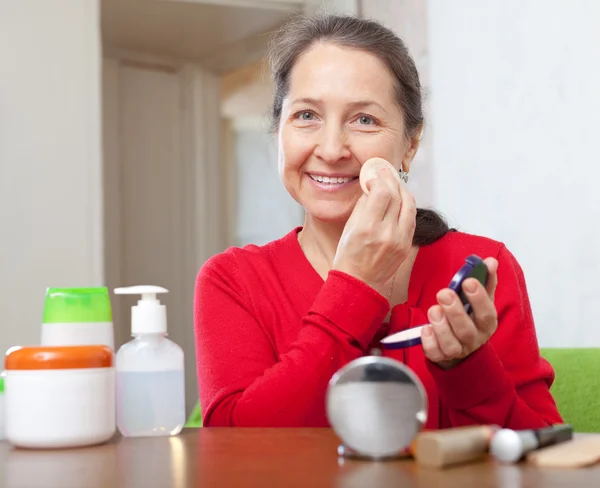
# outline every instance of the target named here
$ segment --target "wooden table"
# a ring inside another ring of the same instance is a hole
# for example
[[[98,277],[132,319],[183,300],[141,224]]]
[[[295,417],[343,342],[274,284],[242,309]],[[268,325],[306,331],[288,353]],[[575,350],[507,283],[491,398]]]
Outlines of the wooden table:
[[[38,451],[14,449],[5,442],[0,442],[0,487],[13,488],[44,487],[70,488],[105,487],[215,488],[224,487],[298,487],[307,488],[330,487],[340,488],[419,487],[505,487],[509,488],[528,487],[600,486],[600,466],[577,470],[539,469],[527,465],[501,466],[488,460],[440,471],[421,468],[411,460],[375,462],[340,460],[335,452],[339,441],[329,429],[277,429],[207,428],[184,430],[178,437],[126,439],[120,437],[105,445],[72,450]]]

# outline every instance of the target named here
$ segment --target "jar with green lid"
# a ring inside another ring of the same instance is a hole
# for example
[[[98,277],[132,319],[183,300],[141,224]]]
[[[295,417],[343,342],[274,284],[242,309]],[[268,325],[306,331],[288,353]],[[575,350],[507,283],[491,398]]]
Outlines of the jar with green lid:
[[[48,346],[106,345],[114,351],[114,331],[110,299],[107,287],[89,287],[87,288],[48,288],[46,292],[41,333],[41,345]]]

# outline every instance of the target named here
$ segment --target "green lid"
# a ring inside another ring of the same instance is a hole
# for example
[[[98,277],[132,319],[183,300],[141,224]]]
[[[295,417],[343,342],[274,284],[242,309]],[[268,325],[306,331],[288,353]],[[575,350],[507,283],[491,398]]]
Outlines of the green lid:
[[[47,288],[45,303],[43,314],[43,323],[68,323],[85,322],[89,323],[96,322],[112,322],[112,313],[109,295],[107,287],[97,287],[95,288]]]

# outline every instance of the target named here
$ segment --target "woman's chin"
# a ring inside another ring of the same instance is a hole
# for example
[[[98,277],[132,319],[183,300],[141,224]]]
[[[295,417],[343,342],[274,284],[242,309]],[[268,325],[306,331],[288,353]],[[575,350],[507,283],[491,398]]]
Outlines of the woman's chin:
[[[327,223],[345,223],[349,218],[354,208],[347,205],[333,205],[331,201],[324,205],[317,205],[306,208],[306,211],[311,217],[320,222]]]

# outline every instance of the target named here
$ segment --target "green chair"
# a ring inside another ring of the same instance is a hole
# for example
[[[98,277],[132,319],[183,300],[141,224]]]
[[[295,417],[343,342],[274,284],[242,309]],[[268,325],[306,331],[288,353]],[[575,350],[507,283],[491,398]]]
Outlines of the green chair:
[[[203,426],[202,412],[200,403],[198,402],[187,420],[184,426],[186,428],[199,428]]]
[[[551,391],[563,420],[573,425],[576,432],[589,432],[600,433],[600,348],[541,348],[541,354],[554,368],[556,376]],[[192,428],[199,428],[203,426],[203,422],[201,406],[198,402],[186,422],[185,427]]]
[[[541,348],[541,356],[551,364],[555,371],[556,378],[551,390],[559,411],[565,422],[573,425],[576,432],[600,432],[600,348]]]

